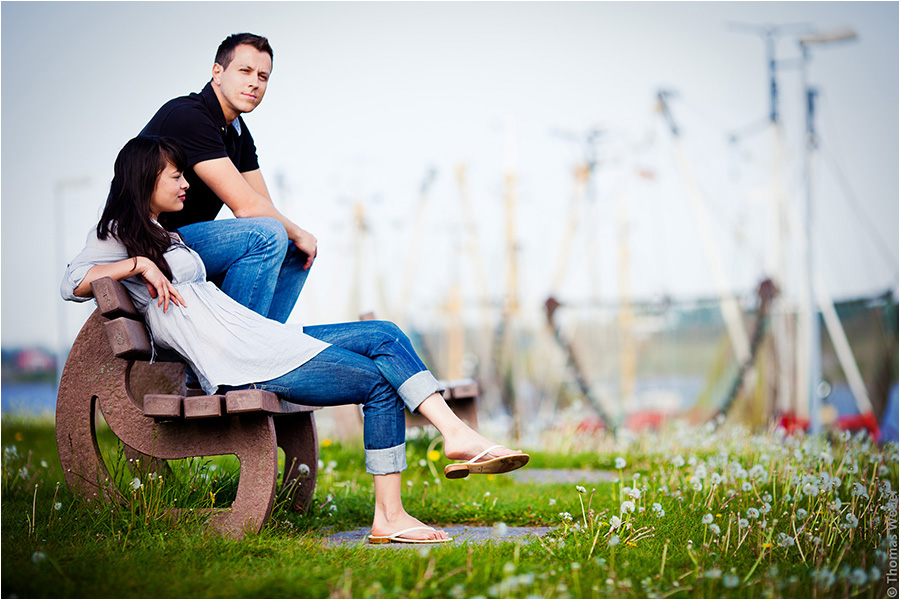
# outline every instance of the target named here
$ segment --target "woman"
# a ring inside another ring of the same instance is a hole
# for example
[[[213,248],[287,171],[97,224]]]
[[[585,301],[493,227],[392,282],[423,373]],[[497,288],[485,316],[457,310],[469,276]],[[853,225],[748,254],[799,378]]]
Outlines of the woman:
[[[255,387],[275,392],[288,401],[319,406],[357,403],[363,405],[366,470],[374,476],[375,508],[370,543],[406,542],[429,543],[450,541],[446,533],[426,526],[404,511],[401,500],[401,471],[406,468],[404,406],[425,416],[442,433],[446,457],[467,462],[448,465],[444,474],[449,478],[465,477],[470,473],[502,473],[524,466],[529,456],[491,443],[456,417],[443,400],[441,386],[420,361],[406,336],[393,323],[373,321],[305,327],[285,325],[265,318],[232,300],[207,280],[203,262],[178,237],[159,226],[159,214],[182,210],[188,184],[183,175],[187,160],[181,147],[166,138],[142,136],[130,140],[118,155],[107,203],[97,227],[90,232],[85,247],[68,267],[60,290],[64,299],[84,302],[92,296],[90,283],[105,276],[122,281],[150,329],[153,344],[178,352],[195,372],[208,395],[224,389]]]

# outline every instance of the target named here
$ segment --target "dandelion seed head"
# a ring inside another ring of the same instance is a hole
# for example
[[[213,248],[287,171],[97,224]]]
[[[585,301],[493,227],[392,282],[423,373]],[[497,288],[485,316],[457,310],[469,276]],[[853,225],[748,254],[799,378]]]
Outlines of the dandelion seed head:
[[[744,518],[740,518],[738,522],[739,529],[740,528],[745,528],[749,527],[749,522],[748,520]]]
[[[580,494],[584,494],[586,493],[586,489],[582,486],[578,485],[576,487],[576,491]]]
[[[631,501],[627,500],[621,503],[620,510],[620,514],[633,513],[635,509],[635,504]]]
[[[620,542],[620,537],[616,535],[612,535],[614,536],[611,536],[608,542],[608,546],[613,547],[617,546]]]
[[[708,525],[712,523],[714,519],[713,515],[708,513],[702,517],[702,523],[706,525]]]
[[[710,531],[712,535],[716,536],[720,535],[721,531],[718,525],[714,523],[709,526]]]
[[[37,551],[32,554],[31,559],[32,563],[38,564],[47,561],[47,555],[43,552]]]
[[[739,577],[733,573],[728,573],[723,577],[722,581],[723,587],[731,589],[735,588],[739,585],[740,581]]]
[[[619,470],[624,469],[627,463],[626,463],[625,459],[621,457],[617,457],[615,460],[615,468]]]
[[[141,481],[138,477],[134,477],[130,483],[130,486],[135,490],[137,490],[143,487],[143,485]]]

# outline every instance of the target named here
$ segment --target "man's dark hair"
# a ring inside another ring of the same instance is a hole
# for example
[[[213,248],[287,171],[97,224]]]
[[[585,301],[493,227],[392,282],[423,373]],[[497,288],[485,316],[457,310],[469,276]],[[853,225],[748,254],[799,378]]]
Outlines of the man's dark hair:
[[[273,51],[269,41],[265,37],[249,33],[239,33],[228,36],[219,46],[216,55],[215,62],[226,69],[232,60],[236,48],[241,45],[248,45],[256,49],[261,52],[265,52],[269,54],[270,58],[274,59]]]

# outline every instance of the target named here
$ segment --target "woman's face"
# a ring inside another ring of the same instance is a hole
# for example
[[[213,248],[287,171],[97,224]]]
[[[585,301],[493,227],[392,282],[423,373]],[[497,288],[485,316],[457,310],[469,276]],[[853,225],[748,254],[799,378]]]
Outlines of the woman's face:
[[[150,202],[150,211],[152,219],[157,219],[161,213],[176,212],[183,209],[185,198],[185,193],[189,186],[182,172],[169,162],[158,177]]]

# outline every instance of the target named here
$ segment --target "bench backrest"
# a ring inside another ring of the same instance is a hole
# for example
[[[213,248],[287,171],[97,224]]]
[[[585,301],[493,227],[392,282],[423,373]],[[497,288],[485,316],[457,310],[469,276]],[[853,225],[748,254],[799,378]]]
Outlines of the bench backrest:
[[[108,320],[104,325],[113,353],[119,358],[140,360],[149,360],[152,352],[151,341],[142,316],[136,309],[126,289],[120,282],[108,277],[103,277],[90,284],[100,312]]]

